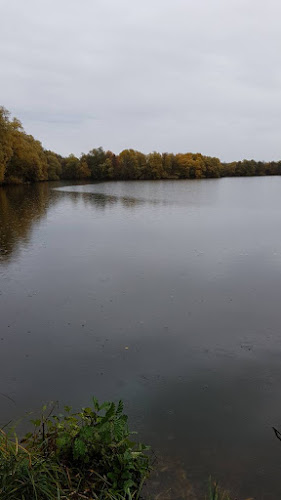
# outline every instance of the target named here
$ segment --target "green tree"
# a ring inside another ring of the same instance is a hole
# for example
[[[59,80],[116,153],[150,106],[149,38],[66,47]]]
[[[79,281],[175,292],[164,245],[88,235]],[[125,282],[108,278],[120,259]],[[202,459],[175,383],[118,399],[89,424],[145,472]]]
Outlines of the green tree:
[[[214,157],[204,156],[203,158],[205,166],[205,173],[206,177],[211,178],[217,178],[221,176],[222,167],[219,159]]]
[[[126,179],[131,180],[140,178],[142,173],[140,170],[139,153],[132,149],[127,149],[122,151],[119,155],[119,163],[120,175],[122,179]]]
[[[49,180],[59,180],[61,176],[62,170],[62,157],[51,151],[45,151],[45,155],[47,163],[47,167],[48,177]]]
[[[97,148],[93,149],[87,154],[83,154],[81,157],[81,160],[86,161],[87,164],[91,174],[91,178],[95,180],[101,180],[103,177],[102,166],[107,158],[107,156],[105,152],[102,147]]]
[[[80,161],[75,155],[71,154],[68,157],[63,160],[62,169],[62,178],[67,179],[79,179],[80,177],[79,169],[80,167]]]
[[[112,160],[112,158],[108,157],[107,157],[100,167],[101,168],[101,172],[102,178],[107,179],[113,179],[114,177],[114,168]]]
[[[152,179],[159,179],[163,178],[164,174],[163,163],[161,154],[156,152],[154,152],[147,155],[147,162],[146,173],[147,178]]]

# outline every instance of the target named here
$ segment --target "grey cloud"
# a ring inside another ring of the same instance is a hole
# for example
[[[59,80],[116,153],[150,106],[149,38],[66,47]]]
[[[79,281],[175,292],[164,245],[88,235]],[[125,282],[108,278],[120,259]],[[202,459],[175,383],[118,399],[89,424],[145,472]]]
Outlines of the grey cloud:
[[[281,13],[281,4],[276,0],[261,1],[257,0],[195,0],[113,0],[39,0],[2,0],[0,7],[2,22],[0,36],[0,88],[1,102],[22,120],[27,131],[42,140],[43,146],[64,154],[85,152],[100,145],[118,152],[124,147],[133,147],[147,152],[151,150],[170,151],[198,151],[228,160],[245,158],[280,159],[281,65],[279,18]]]

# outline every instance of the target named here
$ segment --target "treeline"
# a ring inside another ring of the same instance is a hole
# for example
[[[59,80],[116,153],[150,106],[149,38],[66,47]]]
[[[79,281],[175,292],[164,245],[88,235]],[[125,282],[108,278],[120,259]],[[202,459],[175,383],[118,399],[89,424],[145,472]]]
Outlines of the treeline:
[[[26,134],[19,120],[10,118],[10,114],[4,107],[0,107],[0,183],[16,183],[66,179],[91,179],[96,181],[109,180],[168,179],[190,179],[213,178],[232,176],[281,175],[281,161],[275,162],[257,162],[253,160],[246,160],[229,163],[222,163],[218,158],[206,156],[199,153],[171,154],[154,152],[146,155],[132,149],[127,149],[116,155],[110,151],[105,151],[101,148],[93,149],[87,154],[82,154],[79,158],[71,154],[66,158],[43,148],[40,142],[36,140],[30,135]]]

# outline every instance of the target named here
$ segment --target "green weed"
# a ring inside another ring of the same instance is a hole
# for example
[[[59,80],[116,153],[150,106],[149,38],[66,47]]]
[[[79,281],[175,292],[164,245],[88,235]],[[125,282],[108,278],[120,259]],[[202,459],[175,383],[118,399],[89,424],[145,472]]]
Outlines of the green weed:
[[[28,433],[20,443],[16,434],[12,436],[1,431],[0,438],[0,500],[50,500],[69,499],[130,500],[139,498],[143,483],[150,471],[150,465],[147,446],[132,441],[127,422],[127,417],[123,412],[123,404],[120,400],[118,406],[111,402],[106,402],[101,405],[93,397],[93,405],[74,413],[71,407],[64,407],[64,414],[54,415],[44,407],[41,418],[32,420],[34,431]]]

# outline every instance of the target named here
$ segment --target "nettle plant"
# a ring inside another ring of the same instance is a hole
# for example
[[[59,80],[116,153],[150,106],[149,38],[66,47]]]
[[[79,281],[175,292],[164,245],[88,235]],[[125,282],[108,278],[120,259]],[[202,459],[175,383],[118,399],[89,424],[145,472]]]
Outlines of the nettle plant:
[[[29,460],[29,469],[34,468],[34,463],[38,464],[38,456],[46,464],[50,464],[49,471],[55,463],[59,468],[56,472],[55,482],[61,495],[53,498],[72,498],[125,499],[138,499],[144,482],[150,472],[150,461],[148,453],[148,447],[142,444],[137,444],[131,440],[131,434],[128,428],[127,417],[123,412],[123,404],[120,400],[117,406],[114,402],[106,402],[100,405],[96,398],[93,398],[93,406],[85,408],[78,412],[74,412],[70,406],[64,406],[64,414],[53,415],[53,410],[44,405],[41,418],[32,420],[34,431],[27,434],[21,442],[21,448],[26,450]],[[41,498],[35,494],[33,498]],[[18,441],[16,437],[15,446]]]

